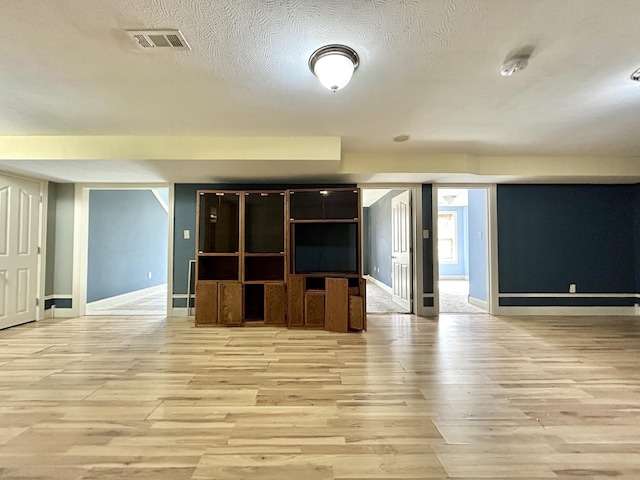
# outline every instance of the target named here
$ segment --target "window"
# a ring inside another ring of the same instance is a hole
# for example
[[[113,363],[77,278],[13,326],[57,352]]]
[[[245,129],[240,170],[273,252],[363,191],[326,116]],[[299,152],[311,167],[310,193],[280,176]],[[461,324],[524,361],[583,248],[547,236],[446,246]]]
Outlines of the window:
[[[446,212],[439,212],[438,217],[438,261],[442,263],[458,263],[458,251],[457,247],[458,243],[457,220],[457,212],[453,211],[448,211]]]

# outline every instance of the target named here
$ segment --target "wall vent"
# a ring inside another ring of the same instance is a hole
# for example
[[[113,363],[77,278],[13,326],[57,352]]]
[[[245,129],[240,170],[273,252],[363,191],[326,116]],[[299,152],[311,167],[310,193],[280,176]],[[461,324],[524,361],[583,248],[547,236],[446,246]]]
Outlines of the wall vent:
[[[180,31],[176,30],[127,30],[127,34],[136,44],[140,48],[146,50],[162,50],[166,49],[179,50],[190,50],[190,48]]]

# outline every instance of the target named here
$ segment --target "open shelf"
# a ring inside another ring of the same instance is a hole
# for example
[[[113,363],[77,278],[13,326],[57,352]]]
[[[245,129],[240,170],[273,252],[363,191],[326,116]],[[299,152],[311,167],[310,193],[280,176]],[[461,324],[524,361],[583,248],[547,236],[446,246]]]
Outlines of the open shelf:
[[[236,255],[223,255],[219,256],[213,255],[203,255],[198,257],[198,280],[239,280],[239,257]]]
[[[260,283],[254,284],[245,284],[244,289],[244,309],[245,321],[249,322],[262,321],[264,320],[265,311],[264,306],[264,297],[265,291],[264,284]]]
[[[284,269],[285,259],[283,255],[276,256],[270,255],[272,256],[245,256],[244,263],[244,281],[275,281],[277,280],[284,281],[285,267]]]
[[[342,219],[357,220],[359,217],[359,195],[357,190],[351,189],[334,189],[320,190],[317,189],[308,191],[292,191],[290,194],[290,220],[315,220]]]

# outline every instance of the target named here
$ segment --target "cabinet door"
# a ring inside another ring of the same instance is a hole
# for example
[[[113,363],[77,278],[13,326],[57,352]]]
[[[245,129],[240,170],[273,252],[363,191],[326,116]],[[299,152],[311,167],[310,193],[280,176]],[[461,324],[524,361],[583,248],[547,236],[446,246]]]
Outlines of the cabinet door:
[[[348,333],[348,280],[341,278],[327,278],[326,281],[325,330]]]
[[[349,319],[348,323],[349,329],[354,330],[364,330],[364,314],[363,297],[351,295],[349,295]]]
[[[305,296],[305,326],[310,327],[323,328],[325,324],[325,292],[307,292]]]
[[[239,194],[232,192],[218,192],[210,193],[200,192],[198,206],[198,253],[239,253],[239,222],[240,199]]]
[[[264,287],[264,323],[271,325],[285,325],[285,288],[284,283],[266,283]]]
[[[218,293],[218,322],[225,325],[242,325],[243,313],[243,307],[242,284],[239,282],[220,282]]]
[[[295,327],[299,327],[303,326],[304,318],[303,314],[304,306],[304,277],[293,275],[289,277],[288,286],[288,315],[287,322],[289,326]]]
[[[245,198],[245,253],[284,253],[284,194],[280,192],[268,192],[266,193],[246,193]]]
[[[195,326],[213,325],[218,323],[218,282],[214,281],[198,281],[196,284],[195,311]]]

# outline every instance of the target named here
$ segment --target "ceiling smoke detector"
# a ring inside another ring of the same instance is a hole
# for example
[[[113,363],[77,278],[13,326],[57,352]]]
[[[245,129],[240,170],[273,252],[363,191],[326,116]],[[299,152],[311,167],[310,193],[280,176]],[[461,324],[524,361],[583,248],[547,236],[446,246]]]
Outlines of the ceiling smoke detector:
[[[509,59],[504,62],[500,69],[500,74],[505,77],[511,76],[515,73],[526,68],[528,63],[529,56],[525,55],[519,55],[521,56],[516,56]]]
[[[190,50],[189,46],[181,32],[175,28],[171,30],[127,30],[127,34],[136,44],[140,48],[146,50],[162,50],[167,49],[176,50]]]

